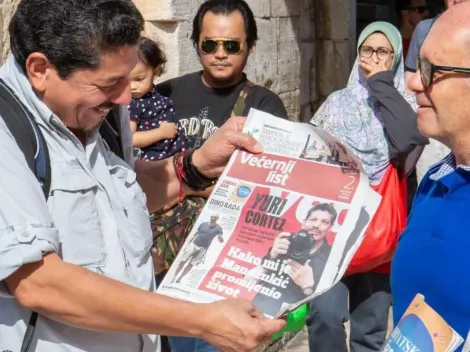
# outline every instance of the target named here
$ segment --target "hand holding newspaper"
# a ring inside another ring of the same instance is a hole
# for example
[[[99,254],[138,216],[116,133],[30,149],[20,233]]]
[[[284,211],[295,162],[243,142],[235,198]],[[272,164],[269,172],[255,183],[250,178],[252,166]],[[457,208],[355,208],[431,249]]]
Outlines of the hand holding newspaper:
[[[256,155],[239,150],[234,153],[183,247],[159,288],[159,293],[185,300],[206,303],[227,298],[243,298],[252,301],[255,306],[268,316],[279,317],[332,287],[342,276],[359,245],[380,201],[380,195],[373,191],[359,161],[343,144],[320,129],[308,124],[292,122],[252,109],[243,130],[253,136],[264,146],[264,152]]]

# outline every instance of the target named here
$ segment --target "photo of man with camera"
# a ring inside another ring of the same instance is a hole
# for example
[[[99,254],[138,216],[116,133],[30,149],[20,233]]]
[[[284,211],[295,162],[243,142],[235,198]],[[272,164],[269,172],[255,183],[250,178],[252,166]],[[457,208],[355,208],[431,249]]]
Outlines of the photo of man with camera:
[[[262,265],[254,270],[251,275],[258,277],[258,283],[267,288],[274,288],[281,293],[281,297],[277,299],[259,292],[252,302],[257,308],[270,315],[275,316],[281,309],[284,303],[290,304],[295,303],[313,294],[322,274],[332,248],[324,239],[336,221],[337,213],[332,204],[322,203],[310,208],[298,232],[294,233],[280,232],[264,259]],[[273,272],[277,278],[283,277],[281,287],[269,284],[261,278],[271,275]],[[267,267],[275,267],[277,271],[272,271]]]

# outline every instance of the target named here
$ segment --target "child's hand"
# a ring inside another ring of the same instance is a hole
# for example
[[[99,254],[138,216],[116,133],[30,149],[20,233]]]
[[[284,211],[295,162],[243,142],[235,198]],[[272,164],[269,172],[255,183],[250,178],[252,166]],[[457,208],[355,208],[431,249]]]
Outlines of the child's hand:
[[[178,132],[178,128],[176,124],[174,123],[165,122],[161,122],[159,128],[160,131],[165,139],[173,139],[177,136]]]

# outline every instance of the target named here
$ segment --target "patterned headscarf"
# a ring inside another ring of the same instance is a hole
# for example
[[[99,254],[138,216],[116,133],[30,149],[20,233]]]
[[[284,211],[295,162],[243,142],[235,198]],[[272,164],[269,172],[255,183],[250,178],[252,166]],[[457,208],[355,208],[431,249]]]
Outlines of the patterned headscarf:
[[[346,88],[335,92],[331,94],[312,118],[311,123],[318,126],[334,136],[349,147],[354,154],[360,159],[372,184],[376,184],[380,182],[390,162],[389,151],[386,136],[385,138],[383,120],[378,101],[369,93],[367,82],[359,67],[359,56],[358,54]],[[417,107],[414,96],[405,92],[404,63],[402,52],[402,41],[400,33],[393,25],[385,22],[374,22],[365,28],[359,37],[357,50],[359,55],[359,48],[368,36],[376,32],[383,33],[388,39],[394,51],[392,67],[395,87],[416,112]]]

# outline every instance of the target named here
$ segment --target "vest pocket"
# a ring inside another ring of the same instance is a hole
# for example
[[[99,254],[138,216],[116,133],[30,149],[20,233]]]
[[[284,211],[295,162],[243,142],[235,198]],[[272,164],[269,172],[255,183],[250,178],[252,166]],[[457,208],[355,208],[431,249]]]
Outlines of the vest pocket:
[[[145,195],[137,182],[135,172],[121,165],[115,165],[110,168],[110,172],[115,187],[118,192],[122,202],[123,209],[129,225],[129,233],[124,233],[123,245],[129,257],[135,259],[140,262],[150,254],[150,250],[152,243],[152,238],[149,213],[147,208]]]
[[[102,266],[106,263],[107,255],[105,249],[100,219],[96,203],[96,197],[98,185],[79,164],[58,163],[52,165],[52,178],[51,191],[48,203],[56,227],[59,231],[60,245],[60,254],[63,260],[83,267],[97,267]]]

